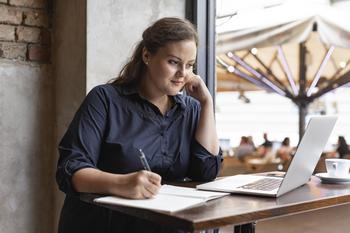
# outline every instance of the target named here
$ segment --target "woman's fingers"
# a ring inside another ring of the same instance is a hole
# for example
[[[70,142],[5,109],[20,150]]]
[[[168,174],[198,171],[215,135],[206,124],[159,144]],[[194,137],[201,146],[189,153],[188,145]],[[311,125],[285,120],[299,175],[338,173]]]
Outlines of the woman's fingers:
[[[154,195],[156,195],[158,192],[161,186],[161,178],[158,174],[154,173],[149,173],[149,183],[144,187]]]
[[[161,186],[161,178],[158,174],[151,172],[147,171],[143,171],[144,179],[142,179],[142,186],[141,190],[143,198],[151,198],[157,194]]]
[[[145,186],[143,190],[142,191],[142,198],[144,198],[148,199],[153,197],[157,194],[152,193],[150,190],[148,190],[146,186]]]
[[[192,73],[188,75],[187,81],[185,87],[187,92],[192,93],[194,92],[196,86],[198,86],[200,80],[198,80],[199,76]]]
[[[208,101],[208,99],[211,99],[211,97],[210,93],[201,77],[197,75],[192,74],[189,74],[185,87],[186,90],[188,94],[199,101],[199,102],[204,103]]]
[[[150,198],[156,195],[158,192],[161,186],[161,178],[162,177],[157,174],[150,171],[148,171],[143,170],[137,172],[131,173],[126,175],[125,186],[122,196],[129,198],[135,199],[139,199]]]
[[[158,194],[159,188],[159,187],[153,184],[148,185],[144,186],[143,196],[146,198],[151,198]]]
[[[162,177],[159,175],[155,173],[151,173],[149,179],[151,182],[159,187],[161,186]]]

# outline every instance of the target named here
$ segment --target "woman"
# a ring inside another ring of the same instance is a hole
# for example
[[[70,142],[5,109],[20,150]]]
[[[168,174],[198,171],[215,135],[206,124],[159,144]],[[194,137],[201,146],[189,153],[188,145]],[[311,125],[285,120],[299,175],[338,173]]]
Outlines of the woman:
[[[338,136],[338,143],[336,151],[338,154],[340,159],[341,158],[348,158],[349,155],[350,157],[350,152],[349,147],[346,141],[344,136]]]
[[[234,154],[241,162],[245,162],[247,158],[248,157],[253,155],[254,151],[254,147],[249,139],[249,137],[243,136],[242,135],[239,146],[236,149]]]
[[[176,18],[164,18],[157,21],[143,32],[142,39],[136,48],[130,60],[122,69],[118,78],[111,83],[95,87],[87,96],[75,116],[59,146],[59,158],[56,176],[59,187],[66,195],[60,218],[59,231],[63,233],[88,232],[181,232],[169,228],[80,201],[78,194],[82,192],[113,195],[136,199],[150,198],[156,195],[161,185],[161,181],[182,180],[187,177],[193,180],[206,181],[214,179],[218,173],[221,162],[221,152],[219,153],[219,144],[215,127],[212,98],[202,79],[192,73],[196,57],[198,40],[196,31],[189,21]],[[139,158],[139,148],[144,152],[152,171],[144,171]],[[184,88],[190,97],[179,94]]]
[[[290,161],[291,160],[292,148],[290,145],[290,141],[289,137],[285,137],[282,142],[281,145],[281,146],[277,151],[277,157],[279,157],[280,158],[282,163],[285,163]]]

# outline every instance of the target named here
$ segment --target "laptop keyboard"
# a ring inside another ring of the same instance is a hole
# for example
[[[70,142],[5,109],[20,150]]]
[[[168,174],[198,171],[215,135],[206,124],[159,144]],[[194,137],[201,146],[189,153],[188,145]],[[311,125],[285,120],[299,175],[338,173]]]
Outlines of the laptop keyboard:
[[[279,187],[282,181],[281,179],[274,179],[268,178],[264,178],[254,182],[246,184],[242,186],[238,187],[239,188],[252,190],[271,191]]]

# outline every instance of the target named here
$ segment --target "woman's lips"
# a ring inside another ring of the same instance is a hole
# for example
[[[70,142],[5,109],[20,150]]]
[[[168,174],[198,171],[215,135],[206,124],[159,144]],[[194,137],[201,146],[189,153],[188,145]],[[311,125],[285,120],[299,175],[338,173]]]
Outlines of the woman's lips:
[[[174,80],[170,81],[174,84],[179,86],[184,84],[184,81]]]

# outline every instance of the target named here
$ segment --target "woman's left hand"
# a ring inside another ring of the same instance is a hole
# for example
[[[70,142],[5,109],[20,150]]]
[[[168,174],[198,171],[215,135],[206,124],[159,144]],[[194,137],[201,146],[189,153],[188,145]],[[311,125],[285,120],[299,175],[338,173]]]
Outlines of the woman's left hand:
[[[186,79],[187,78],[185,86],[185,89],[188,94],[196,99],[202,104],[207,103],[207,102],[212,100],[211,97],[210,93],[206,86],[204,82],[199,75],[196,75],[192,72],[191,72],[187,75]]]

